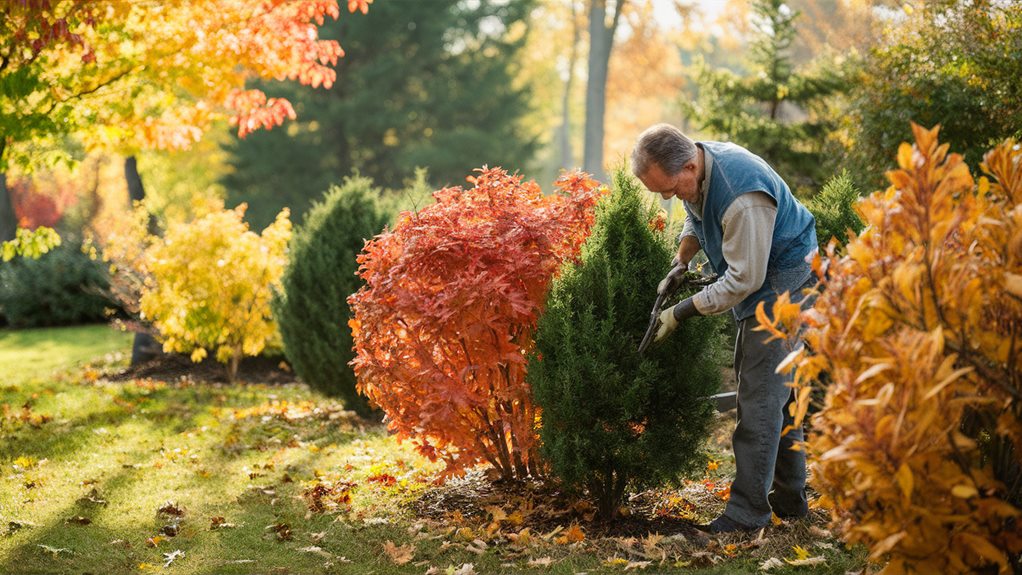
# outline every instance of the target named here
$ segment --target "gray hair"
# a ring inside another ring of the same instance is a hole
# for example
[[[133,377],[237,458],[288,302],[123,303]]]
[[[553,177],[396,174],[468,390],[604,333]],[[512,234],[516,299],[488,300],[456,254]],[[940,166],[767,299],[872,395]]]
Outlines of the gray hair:
[[[694,142],[675,127],[664,123],[650,126],[640,135],[632,152],[632,171],[637,176],[643,176],[653,164],[658,165],[667,175],[672,176],[680,172],[685,165],[696,157],[697,149]]]

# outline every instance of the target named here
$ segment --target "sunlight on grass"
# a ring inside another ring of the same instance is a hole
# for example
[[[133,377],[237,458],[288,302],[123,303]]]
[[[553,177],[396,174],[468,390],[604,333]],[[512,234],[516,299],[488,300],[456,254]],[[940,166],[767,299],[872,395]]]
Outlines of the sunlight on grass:
[[[65,369],[91,361],[108,354],[120,353],[122,357],[129,356],[133,334],[119,331],[106,325],[89,325],[72,327],[16,330],[0,330],[0,384],[12,384],[32,378],[48,375],[57,370]]]
[[[491,525],[489,505],[505,506],[510,517],[516,504],[534,506],[530,494],[514,491],[476,509],[473,499],[492,497],[495,489],[481,474],[440,487],[435,481],[441,466],[417,455],[409,443],[400,444],[378,423],[361,420],[340,403],[299,384],[222,384],[197,381],[113,380],[106,376],[123,368],[130,337],[96,327],[0,333],[0,363],[13,374],[0,391],[0,573],[102,573],[112,575],[147,573],[230,574],[376,573],[420,575],[435,566],[441,574],[471,563],[475,573],[617,573],[641,558],[621,551],[638,539],[595,538],[568,545],[554,540],[569,521]],[[725,452],[716,454],[723,461],[679,490],[663,489],[669,513],[686,511],[704,520],[724,506],[715,486],[734,470]],[[695,566],[690,558],[657,564],[655,571],[694,574],[756,572],[758,567],[757,547],[705,547],[689,547],[718,559]],[[814,573],[840,573],[863,566],[863,554],[835,548],[825,536],[827,567],[814,567]],[[773,537],[779,553],[787,553],[793,543],[811,549],[815,525]],[[416,508],[431,492],[452,494],[458,510],[426,515]],[[409,552],[408,559],[392,560],[384,549],[388,542]],[[534,543],[515,545],[507,539],[524,532]],[[795,567],[770,572],[794,574]],[[554,507],[542,513],[567,513]]]

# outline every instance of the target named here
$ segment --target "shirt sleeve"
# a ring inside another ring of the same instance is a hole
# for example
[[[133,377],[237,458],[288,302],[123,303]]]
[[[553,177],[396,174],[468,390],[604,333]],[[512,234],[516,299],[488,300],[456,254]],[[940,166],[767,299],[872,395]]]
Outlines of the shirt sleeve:
[[[687,236],[697,237],[694,230],[694,223],[692,214],[686,209],[685,211],[686,215],[682,231],[678,236],[678,241]]]
[[[742,195],[735,199],[725,212],[722,221],[723,233],[722,254],[729,267],[722,278],[694,296],[693,302],[697,310],[704,315],[718,314],[729,310],[761,287],[765,281],[777,209],[773,199],[764,192],[753,192]]]

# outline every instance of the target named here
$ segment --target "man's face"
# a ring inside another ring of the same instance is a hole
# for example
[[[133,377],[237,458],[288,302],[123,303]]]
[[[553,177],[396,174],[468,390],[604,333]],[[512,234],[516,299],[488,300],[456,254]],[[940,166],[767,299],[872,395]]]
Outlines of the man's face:
[[[659,165],[652,164],[643,175],[638,177],[650,192],[659,194],[665,200],[675,197],[691,203],[698,202],[700,195],[698,176],[698,167],[694,160],[684,165],[679,173],[672,176],[665,173]]]

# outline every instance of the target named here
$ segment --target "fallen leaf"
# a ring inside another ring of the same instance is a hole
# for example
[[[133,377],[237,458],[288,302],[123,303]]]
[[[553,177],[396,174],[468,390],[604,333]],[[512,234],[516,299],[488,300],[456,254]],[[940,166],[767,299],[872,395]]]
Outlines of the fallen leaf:
[[[759,568],[760,571],[768,571],[772,569],[779,568],[783,568],[784,564],[781,560],[775,557],[772,557],[760,563]]]
[[[469,544],[465,546],[466,550],[476,554],[481,555],[485,553],[488,546],[482,539],[476,539]]]
[[[800,546],[796,545],[792,547],[792,549],[796,556],[796,560],[804,560],[810,557],[810,552],[806,549]]]
[[[323,532],[313,533],[310,535],[310,539],[314,542],[319,542],[323,540],[326,536],[328,532]]]
[[[278,523],[269,526],[265,529],[274,531],[278,540],[281,541],[289,541],[293,539],[292,531],[289,524],[283,523]]]
[[[162,506],[157,510],[157,513],[167,515],[180,517],[184,515],[184,510],[178,506],[174,501],[168,501]]]
[[[228,523],[224,517],[220,516],[215,516],[210,518],[211,523],[210,528],[212,530],[232,528],[236,527],[236,525],[232,523]]]
[[[37,544],[37,546],[48,552],[53,554],[55,557],[60,554],[64,553],[69,554],[73,554],[73,550],[66,548],[58,548],[52,547],[48,545],[42,544]]]
[[[491,515],[492,521],[498,523],[507,519],[508,515],[501,507],[497,506],[490,506],[483,509]]]
[[[155,536],[146,539],[145,544],[148,547],[154,548],[158,546],[158,545],[164,538],[159,536]]]
[[[530,559],[527,563],[527,567],[548,567],[552,565],[553,559],[549,557],[542,557],[544,558]]]
[[[83,516],[75,516],[66,519],[65,522],[67,524],[74,524],[83,526],[88,525],[92,523],[91,519]]]
[[[317,546],[307,546],[309,547],[300,548],[299,550],[300,552],[311,553],[316,554],[329,559],[333,558],[332,554]]]
[[[465,563],[460,568],[456,569],[449,567],[447,571],[449,575],[478,575],[474,568],[474,564],[470,563]]]
[[[402,565],[407,563],[413,558],[415,550],[415,546],[411,544],[400,546],[396,546],[393,542],[388,540],[383,545],[384,551],[395,565]]]
[[[559,537],[555,538],[555,543],[564,545],[582,541],[586,539],[584,533],[577,523],[572,523],[570,527]]]
[[[165,560],[164,568],[169,567],[177,558],[181,557],[185,554],[182,550],[178,549],[168,553],[164,553],[163,556]]]
[[[635,562],[628,562],[624,569],[625,571],[632,570],[641,570],[648,567],[653,563],[650,561],[637,561]]]
[[[803,559],[799,559],[793,560],[785,559],[785,562],[791,565],[796,566],[814,566],[819,565],[825,563],[825,556],[818,556],[816,557],[811,557]]]
[[[171,523],[173,524],[164,525],[159,531],[160,534],[169,537],[175,537],[179,532],[179,526],[175,523]]]
[[[629,561],[623,558],[617,557],[612,557],[604,560],[603,565],[610,567],[619,567],[624,566],[629,564]]]

